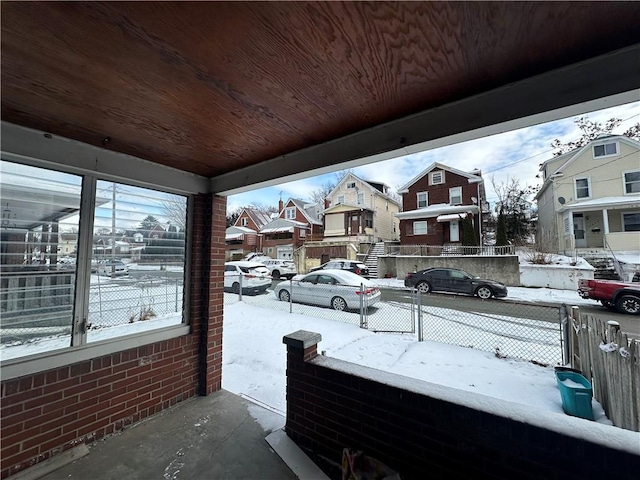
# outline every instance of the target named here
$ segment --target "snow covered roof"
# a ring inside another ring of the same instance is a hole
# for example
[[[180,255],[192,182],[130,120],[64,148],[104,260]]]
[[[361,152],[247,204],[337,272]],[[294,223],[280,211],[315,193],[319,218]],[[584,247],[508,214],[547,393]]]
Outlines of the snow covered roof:
[[[600,197],[600,198],[587,200],[570,204],[563,205],[558,211],[586,210],[596,208],[640,208],[640,195],[636,195],[634,196]]]
[[[271,233],[286,232],[293,232],[295,228],[300,228],[305,229],[307,226],[307,224],[300,222],[292,220],[281,218],[276,218],[264,226],[260,229],[260,233],[265,234]]]
[[[467,213],[465,212],[462,213],[445,214],[437,216],[437,222],[448,222],[454,220],[459,220],[467,217]]]
[[[366,210],[373,211],[372,209],[367,207],[363,205],[352,205],[343,203],[341,204],[337,204],[330,207],[324,210],[323,209],[323,214],[332,213],[336,211],[340,212],[354,210]]]
[[[417,182],[431,171],[437,168],[443,170],[468,178],[469,183],[478,183],[483,181],[480,170],[475,169],[471,173],[462,171],[437,162],[434,162],[428,167],[416,176],[411,179],[407,184],[398,189],[398,194],[407,193],[410,186]]]
[[[479,212],[479,207],[476,205],[455,205],[453,206],[449,204],[435,204],[422,208],[404,212],[396,213],[395,216],[400,219],[411,219],[430,218],[453,214],[457,217],[461,214],[468,214],[466,213],[474,214]],[[449,220],[441,220],[445,222]]]

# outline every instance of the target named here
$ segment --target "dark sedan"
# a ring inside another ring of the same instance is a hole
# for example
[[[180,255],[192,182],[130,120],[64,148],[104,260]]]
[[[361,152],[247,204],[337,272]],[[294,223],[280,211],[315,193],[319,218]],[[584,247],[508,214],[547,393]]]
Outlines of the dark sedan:
[[[479,278],[461,270],[448,268],[431,268],[415,272],[408,273],[404,281],[405,286],[414,288],[423,293],[429,293],[433,291],[437,291],[475,295],[483,299],[487,299],[493,297],[507,297],[507,289],[504,284],[493,280]]]

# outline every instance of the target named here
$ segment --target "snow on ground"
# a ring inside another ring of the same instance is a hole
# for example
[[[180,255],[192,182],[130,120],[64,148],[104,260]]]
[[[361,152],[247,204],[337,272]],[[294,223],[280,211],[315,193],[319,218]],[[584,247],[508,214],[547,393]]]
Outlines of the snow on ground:
[[[557,387],[553,368],[537,366],[529,362],[507,358],[499,359],[492,353],[433,342],[417,342],[414,334],[374,333],[351,324],[287,313],[272,315],[274,311],[240,302],[225,304],[225,324],[223,340],[223,388],[234,393],[254,398],[280,412],[286,411],[285,386],[286,349],[282,342],[284,336],[298,330],[315,331],[323,336],[318,348],[330,357],[428,382],[521,404],[552,413],[563,415],[560,393]],[[593,399],[594,414],[597,422],[610,425],[600,404]]]

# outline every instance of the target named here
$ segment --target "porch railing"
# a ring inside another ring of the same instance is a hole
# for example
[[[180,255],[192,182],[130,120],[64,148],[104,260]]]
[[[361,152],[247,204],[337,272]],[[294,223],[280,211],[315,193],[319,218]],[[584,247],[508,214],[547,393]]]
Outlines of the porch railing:
[[[389,255],[410,256],[451,256],[474,255],[490,256],[499,255],[515,255],[515,246],[511,245],[505,246],[473,246],[451,245],[394,245],[389,247]]]

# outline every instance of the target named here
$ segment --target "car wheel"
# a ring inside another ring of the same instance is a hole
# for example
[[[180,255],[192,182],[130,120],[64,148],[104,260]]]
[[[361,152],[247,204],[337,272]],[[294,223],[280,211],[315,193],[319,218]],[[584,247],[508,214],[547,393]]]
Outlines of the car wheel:
[[[612,302],[607,300],[601,300],[601,304],[606,308],[609,310],[615,311],[616,308],[615,303]]]
[[[616,302],[616,306],[618,310],[622,313],[631,314],[640,314],[640,297],[632,295],[621,295]]]
[[[238,294],[240,290],[240,284],[238,282],[234,282],[232,286],[232,293],[234,293]]]
[[[272,277],[276,279],[279,279],[281,275],[279,271],[280,270],[274,270],[272,273]]]
[[[346,302],[343,298],[339,297],[334,297],[331,301],[331,306],[334,310],[343,311],[347,309],[347,305]]]
[[[419,292],[424,293],[430,293],[432,290],[431,284],[425,281],[420,281],[416,286],[416,288]]]
[[[481,286],[476,290],[476,294],[479,298],[484,299],[488,299],[492,297],[493,296],[493,292],[490,287],[485,286]]]
[[[290,295],[288,291],[286,290],[281,290],[279,293],[279,299],[284,302],[290,302]]]

